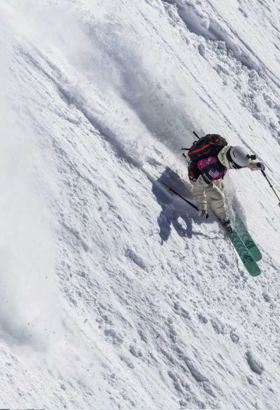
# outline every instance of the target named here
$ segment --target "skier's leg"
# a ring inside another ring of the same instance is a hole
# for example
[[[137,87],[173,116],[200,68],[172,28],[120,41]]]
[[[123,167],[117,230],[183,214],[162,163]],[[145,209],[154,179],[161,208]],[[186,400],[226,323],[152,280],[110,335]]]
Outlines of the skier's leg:
[[[207,201],[211,208],[213,212],[219,219],[224,220],[227,216],[228,218],[228,208],[226,204],[224,192],[224,183],[219,181],[216,181],[212,184],[206,189]]]
[[[207,200],[213,212],[221,221],[225,229],[229,232],[234,232],[229,218],[228,208],[225,200],[224,189],[224,182],[220,180],[213,182],[207,190]]]

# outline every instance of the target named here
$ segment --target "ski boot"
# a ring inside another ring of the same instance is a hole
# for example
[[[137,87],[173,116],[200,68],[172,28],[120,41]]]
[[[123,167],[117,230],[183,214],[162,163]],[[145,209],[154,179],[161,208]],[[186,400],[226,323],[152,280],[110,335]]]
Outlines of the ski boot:
[[[231,222],[228,216],[227,216],[221,220],[223,226],[227,233],[232,233],[234,231],[232,226],[231,223]]]

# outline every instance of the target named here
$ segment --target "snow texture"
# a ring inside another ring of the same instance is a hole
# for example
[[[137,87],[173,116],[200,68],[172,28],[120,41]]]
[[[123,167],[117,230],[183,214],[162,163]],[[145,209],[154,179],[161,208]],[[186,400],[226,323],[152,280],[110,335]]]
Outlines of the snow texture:
[[[262,252],[261,275],[255,278],[249,276],[214,216],[202,223],[194,209],[165,189],[161,182],[168,184],[189,200],[194,200],[183,182],[187,168],[180,149],[193,143],[193,129],[199,134],[220,133],[232,144],[242,145],[265,163],[267,173],[276,191],[280,193],[280,56],[279,4],[271,0],[205,0],[69,0],[2,0],[0,6],[0,112],[1,128],[0,145],[1,221],[0,244],[0,407],[18,409],[244,409],[277,409],[280,401],[279,305],[280,265],[279,238],[280,222],[277,198],[260,172],[245,170],[228,172],[226,196],[230,209],[241,216]]]

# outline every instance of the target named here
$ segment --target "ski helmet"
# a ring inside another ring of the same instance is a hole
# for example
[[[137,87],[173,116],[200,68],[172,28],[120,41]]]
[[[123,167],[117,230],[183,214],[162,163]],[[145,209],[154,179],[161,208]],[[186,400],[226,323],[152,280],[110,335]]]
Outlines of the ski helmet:
[[[232,146],[228,153],[229,155],[229,161],[234,164],[232,165],[236,168],[242,168],[248,166],[250,161],[249,160],[250,156],[244,148],[239,146]]]

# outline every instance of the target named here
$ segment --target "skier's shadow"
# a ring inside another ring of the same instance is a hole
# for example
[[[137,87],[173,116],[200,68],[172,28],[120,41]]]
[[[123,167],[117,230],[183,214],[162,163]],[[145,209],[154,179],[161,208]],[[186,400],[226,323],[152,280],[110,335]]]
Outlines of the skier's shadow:
[[[186,237],[191,238],[193,234],[193,219],[197,219],[197,211],[174,194],[167,190],[161,182],[163,182],[187,199],[193,202],[193,198],[192,195],[181,180],[178,174],[173,171],[168,167],[167,167],[161,176],[152,186],[152,191],[156,197],[157,201],[162,208],[162,210],[158,218],[158,223],[160,230],[159,234],[162,240],[163,241],[167,241],[171,232],[171,226],[175,227],[174,228],[181,237]]]

